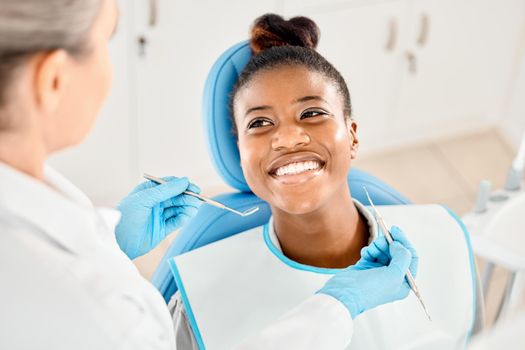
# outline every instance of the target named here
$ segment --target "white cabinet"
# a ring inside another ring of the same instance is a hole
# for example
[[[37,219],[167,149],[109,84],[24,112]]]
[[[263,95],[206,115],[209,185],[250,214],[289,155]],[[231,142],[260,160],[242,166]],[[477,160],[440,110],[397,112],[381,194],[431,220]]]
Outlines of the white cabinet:
[[[487,25],[485,13],[479,9],[473,11],[476,7],[476,0],[417,0],[408,2],[407,31],[407,38],[403,54],[414,56],[414,72],[405,65],[401,83],[396,118],[391,131],[405,139],[410,139],[412,135],[430,136],[441,135],[470,128],[486,121],[488,108],[491,102],[488,98],[490,88],[486,80],[487,57],[483,33]]]
[[[284,7],[287,16],[306,15],[315,20],[321,29],[321,39],[319,51],[341,71],[350,88],[354,114],[360,125],[361,149],[366,153],[420,140],[430,137],[442,136],[482,127],[495,122],[494,114],[503,96],[504,86],[509,74],[508,69],[512,62],[512,48],[517,42],[515,32],[502,14],[520,8],[514,0],[501,1],[451,0],[419,0],[351,1],[331,0],[326,2],[285,0]],[[519,16],[508,17],[511,23],[519,23]],[[503,49],[493,52],[491,47]]]

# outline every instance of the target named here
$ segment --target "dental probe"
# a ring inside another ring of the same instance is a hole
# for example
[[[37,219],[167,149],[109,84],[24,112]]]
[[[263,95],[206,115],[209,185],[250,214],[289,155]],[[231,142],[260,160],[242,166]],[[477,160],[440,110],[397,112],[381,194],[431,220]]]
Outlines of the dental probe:
[[[375,215],[377,221],[383,232],[388,243],[391,244],[393,243],[393,239],[390,231],[385,223],[383,218],[377,209],[372,201],[367,189],[363,187],[369,202],[374,212],[374,217]],[[424,310],[429,320],[432,321],[432,320],[424,303],[419,290],[412,275],[410,271],[407,271],[406,278],[409,284],[411,289],[414,293],[418,299]]]
[[[201,200],[202,201],[219,208],[230,211],[238,215],[243,216],[248,216],[258,211],[260,207],[253,207],[242,212],[238,211],[227,206],[214,200],[186,190],[186,191],[182,192],[187,195],[192,196]],[[145,173],[143,177],[158,184],[163,184],[167,182],[162,179]]]

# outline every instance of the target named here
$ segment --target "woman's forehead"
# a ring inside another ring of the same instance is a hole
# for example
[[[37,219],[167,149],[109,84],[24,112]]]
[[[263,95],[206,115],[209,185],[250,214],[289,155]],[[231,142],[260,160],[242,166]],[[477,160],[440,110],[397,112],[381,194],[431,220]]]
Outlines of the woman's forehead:
[[[300,66],[285,66],[276,68],[263,70],[255,74],[249,83],[244,86],[238,93],[236,97],[236,104],[241,105],[238,107],[246,107],[247,104],[259,103],[263,102],[268,103],[274,102],[293,103],[306,96],[319,96],[328,103],[340,103],[340,98],[336,84],[322,73]]]

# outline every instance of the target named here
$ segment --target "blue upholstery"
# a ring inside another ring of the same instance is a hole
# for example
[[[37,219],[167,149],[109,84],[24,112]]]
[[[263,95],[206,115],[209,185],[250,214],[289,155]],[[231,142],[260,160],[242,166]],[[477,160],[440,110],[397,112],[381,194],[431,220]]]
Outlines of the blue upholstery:
[[[203,110],[204,126],[207,138],[208,147],[214,166],[227,184],[241,191],[250,192],[240,166],[240,158],[235,137],[231,137],[232,127],[229,110],[229,95],[239,75],[251,57],[251,50],[247,41],[235,45],[222,54],[213,66],[206,81],[203,99]]]
[[[167,302],[177,289],[169,267],[167,261],[170,258],[216,241],[264,224],[268,221],[271,213],[268,204],[257,197],[252,193],[246,183],[240,164],[240,159],[235,137],[232,133],[232,127],[229,115],[228,98],[238,76],[251,57],[251,51],[247,42],[242,42],[229,49],[219,58],[210,71],[205,88],[203,101],[204,125],[207,136],[209,152],[215,167],[226,183],[240,191],[214,197],[218,201],[238,210],[243,210],[256,206],[260,208],[258,212],[248,217],[241,217],[230,212],[206,205],[201,208],[196,216],[187,226],[183,228],[162,259],[151,281],[159,290]],[[400,204],[405,204],[409,203],[405,197],[378,179],[357,169],[352,169],[347,177],[353,197],[362,202],[368,203],[362,187],[365,185],[375,203],[379,205]]]

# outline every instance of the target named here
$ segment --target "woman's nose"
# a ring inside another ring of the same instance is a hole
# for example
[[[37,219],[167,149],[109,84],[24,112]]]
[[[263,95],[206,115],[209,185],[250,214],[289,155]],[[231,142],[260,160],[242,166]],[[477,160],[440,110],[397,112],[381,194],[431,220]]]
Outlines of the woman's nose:
[[[292,149],[310,144],[310,138],[303,128],[295,126],[281,126],[278,131],[274,135],[272,141],[272,149],[278,151],[284,149]]]

